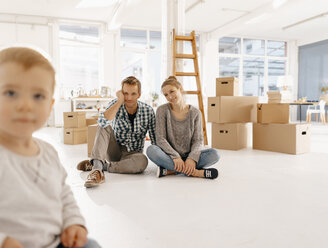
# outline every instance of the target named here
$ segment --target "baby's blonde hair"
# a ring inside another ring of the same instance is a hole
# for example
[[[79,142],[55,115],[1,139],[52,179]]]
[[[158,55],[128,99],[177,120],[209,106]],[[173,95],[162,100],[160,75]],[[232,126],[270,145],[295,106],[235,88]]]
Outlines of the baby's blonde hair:
[[[21,65],[27,70],[35,66],[38,66],[49,71],[51,73],[53,81],[53,84],[52,89],[54,93],[55,83],[55,71],[53,67],[49,61],[40,53],[32,49],[24,47],[9,47],[11,48],[7,48],[0,51],[0,66],[5,63],[13,62]]]

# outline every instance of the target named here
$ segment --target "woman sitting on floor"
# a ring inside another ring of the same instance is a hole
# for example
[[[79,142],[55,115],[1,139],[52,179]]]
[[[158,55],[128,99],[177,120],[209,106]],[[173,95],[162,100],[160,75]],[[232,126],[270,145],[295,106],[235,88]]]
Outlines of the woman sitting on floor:
[[[218,172],[216,168],[204,169],[216,163],[220,158],[218,150],[212,148],[206,149],[202,149],[203,140],[202,127],[202,119],[201,112],[196,108],[191,105],[186,104],[182,94],[183,91],[181,83],[173,76],[170,77],[164,81],[161,87],[162,91],[168,102],[158,107],[156,114],[156,145],[149,146],[147,150],[147,155],[158,167],[158,177],[160,177],[172,174],[182,173],[188,176],[199,177],[211,179],[217,178]]]

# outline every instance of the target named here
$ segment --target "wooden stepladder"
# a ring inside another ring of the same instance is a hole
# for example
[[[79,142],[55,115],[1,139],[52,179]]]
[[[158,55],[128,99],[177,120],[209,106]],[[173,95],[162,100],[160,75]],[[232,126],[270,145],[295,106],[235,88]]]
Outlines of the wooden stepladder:
[[[197,91],[184,91],[184,94],[198,95],[198,101],[199,109],[202,113],[204,142],[205,146],[206,145],[208,144],[205,117],[203,103],[202,91],[199,72],[199,68],[197,55],[196,40],[195,33],[193,30],[190,35],[191,36],[177,36],[175,33],[175,29],[173,29],[173,75],[176,76],[191,76],[195,77],[197,86]],[[176,60],[179,59],[192,59],[194,64],[194,72],[177,72],[176,69]],[[178,54],[176,51],[176,41],[187,41],[191,42],[192,48],[192,54]]]

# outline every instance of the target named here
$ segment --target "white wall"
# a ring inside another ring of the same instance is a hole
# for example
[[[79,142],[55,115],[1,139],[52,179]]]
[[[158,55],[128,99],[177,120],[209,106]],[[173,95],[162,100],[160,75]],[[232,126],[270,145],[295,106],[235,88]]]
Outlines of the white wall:
[[[328,38],[328,33],[324,32],[316,36],[308,36],[308,37],[297,41],[297,46],[301,46],[310,44],[325,40],[327,40]]]
[[[2,47],[6,46],[19,45],[26,45],[39,50],[41,52],[46,53],[50,57],[51,52],[49,48],[49,36],[50,34],[48,26],[35,24],[36,25],[30,24],[21,24],[3,23],[2,24],[0,20],[0,31],[2,34],[0,37],[0,46]]]
[[[204,96],[209,97],[215,96],[216,88],[216,77],[217,79],[219,73],[218,68],[218,40],[214,39],[208,39],[208,35],[206,34],[202,34],[201,37],[201,58],[202,64],[200,65],[202,73],[202,80],[201,80],[203,87]]]
[[[200,64],[201,72],[201,82],[202,84],[205,118],[207,121],[207,116],[208,102],[207,98],[215,96],[216,92],[216,79],[218,76],[218,41],[215,39],[210,39],[208,34],[203,33],[200,40],[201,48],[200,46],[201,52],[201,66]],[[212,124],[206,121],[206,128],[207,132],[208,144],[211,145],[211,126]]]

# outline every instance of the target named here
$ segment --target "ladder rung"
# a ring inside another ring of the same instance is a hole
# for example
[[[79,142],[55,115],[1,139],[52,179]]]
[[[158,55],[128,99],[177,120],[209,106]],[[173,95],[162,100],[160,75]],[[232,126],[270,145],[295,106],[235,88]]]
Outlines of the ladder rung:
[[[197,76],[197,73],[193,72],[190,73],[186,72],[176,72],[176,74],[175,72],[176,76]]]
[[[175,39],[177,40],[192,41],[193,39],[193,37],[191,36],[176,36]]]
[[[176,58],[180,58],[193,59],[195,58],[195,55],[193,54],[176,54]]]
[[[199,95],[200,93],[200,91],[183,91],[184,94],[194,94]]]

